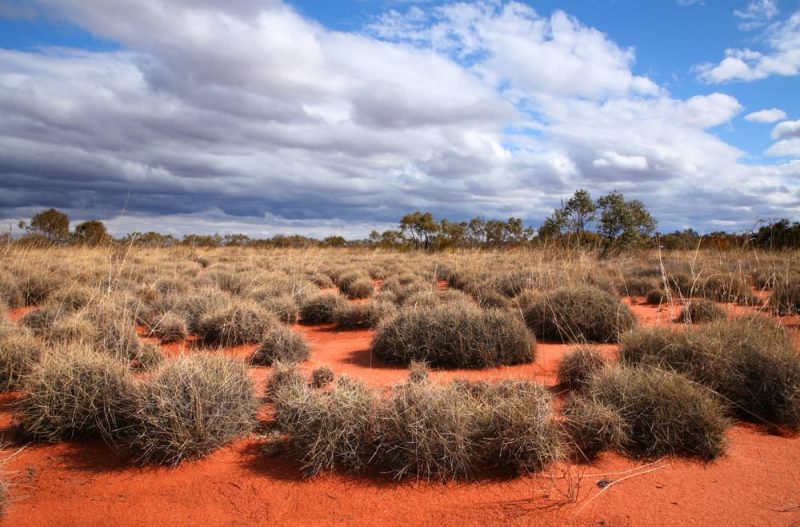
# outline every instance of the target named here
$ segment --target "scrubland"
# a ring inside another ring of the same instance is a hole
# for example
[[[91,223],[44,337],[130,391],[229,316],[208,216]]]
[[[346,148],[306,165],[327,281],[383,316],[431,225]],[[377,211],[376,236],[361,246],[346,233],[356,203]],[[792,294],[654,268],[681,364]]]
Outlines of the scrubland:
[[[585,513],[614,491],[580,489],[579,477],[607,459],[660,469],[666,461],[708,467],[725,464],[734,437],[742,430],[785,442],[785,448],[798,449],[796,434],[800,427],[800,357],[797,350],[800,297],[800,252],[631,252],[603,258],[589,251],[551,249],[425,253],[335,249],[153,249],[125,247],[25,249],[8,246],[0,251],[0,383],[5,449],[17,471],[3,474],[1,503],[14,521],[56,523],[45,511],[31,517],[26,505],[59,483],[43,488],[24,474],[42,452],[67,444],[73,453],[57,470],[77,478],[83,473],[102,473],[103,460],[81,458],[80,449],[111,458],[117,470],[165,481],[183,469],[246,444],[234,458],[251,465],[245,479],[298,478],[297,494],[319,478],[343,478],[377,488],[414,482],[427,486],[491,486],[495,480],[518,482],[552,481],[564,499],[532,493],[513,508],[523,511],[514,521],[531,521],[530,513],[558,522],[593,523]],[[419,509],[409,524],[431,520]],[[269,501],[271,496],[254,494],[248,499]],[[269,469],[283,466],[280,477]],[[338,351],[355,342],[346,355]],[[180,468],[162,473],[160,466]]]

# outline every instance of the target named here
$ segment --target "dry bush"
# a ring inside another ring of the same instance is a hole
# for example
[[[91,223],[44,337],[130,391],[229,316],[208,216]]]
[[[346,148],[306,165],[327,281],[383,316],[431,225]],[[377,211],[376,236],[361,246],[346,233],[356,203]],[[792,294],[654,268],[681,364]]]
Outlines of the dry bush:
[[[134,324],[123,317],[118,319],[114,313],[109,314],[96,322],[98,329],[96,335],[95,347],[98,351],[107,353],[120,360],[127,361],[137,358],[142,347],[142,342],[137,333]]]
[[[0,303],[4,303],[14,308],[23,306],[25,302],[22,293],[17,284],[17,279],[10,273],[4,272],[0,269]]]
[[[92,344],[98,339],[98,327],[82,313],[78,312],[55,320],[43,336],[44,340],[51,345],[55,346],[68,345]]]
[[[245,301],[233,300],[227,307],[213,312],[200,320],[197,330],[198,335],[206,344],[213,344],[225,347],[262,342],[274,325],[280,324],[273,314],[263,309],[252,301]]]
[[[254,390],[254,383],[248,374],[246,366],[240,361],[220,356],[196,355],[191,357],[182,357],[164,367],[137,388],[130,410],[130,446],[140,463],[178,464],[185,460],[204,456],[238,436],[250,432],[254,426],[258,405]]]
[[[371,281],[368,277],[363,277],[351,282],[349,282],[344,286],[340,286],[341,292],[351,299],[358,299],[369,298],[374,293],[374,287]]]
[[[324,365],[315,368],[312,372],[312,386],[317,389],[323,388],[328,385],[332,383],[335,377],[333,370],[329,367]]]
[[[657,368],[647,369],[620,367],[602,369],[593,377],[589,387],[589,396],[598,403],[608,406],[621,416],[629,432],[624,442],[624,448],[633,455],[648,458],[679,454],[711,460],[725,452],[725,430],[728,424],[723,407],[706,389],[695,384],[683,376]]]
[[[250,359],[251,364],[269,366],[276,362],[301,362],[309,358],[310,354],[310,346],[306,339],[302,334],[295,331],[288,327],[281,325],[277,325],[269,329],[269,330],[259,346]]]
[[[132,369],[142,371],[152,370],[161,364],[164,360],[164,356],[159,345],[151,343],[143,343],[131,358],[129,364]]]
[[[107,355],[84,348],[77,348],[48,354],[24,379],[23,395],[15,405],[15,421],[25,434],[37,440],[52,442],[97,434],[113,444],[118,438],[118,433],[126,424],[125,416],[135,388],[127,366]]]
[[[274,314],[283,324],[294,324],[297,320],[299,309],[295,300],[291,295],[281,295],[272,297],[263,301],[262,304],[265,309]]]
[[[626,296],[645,296],[651,291],[658,288],[660,284],[660,280],[653,277],[648,278],[644,277],[637,277],[635,278],[629,278],[622,283],[620,288]]]
[[[60,282],[46,272],[33,274],[27,271],[19,280],[16,285],[21,296],[22,306],[38,306],[44,304],[50,294],[59,287]]]
[[[472,305],[455,303],[420,309],[403,308],[393,317],[382,322],[379,326],[371,348],[379,358],[394,364],[407,364],[413,360],[428,362],[431,366],[442,367],[482,368],[492,366],[525,363],[534,360],[534,342],[523,322],[518,318],[508,313],[495,310],[484,311]]]
[[[565,342],[616,342],[620,334],[632,328],[637,323],[629,307],[621,302],[617,297],[592,287],[561,288],[547,293],[525,293],[519,301],[528,327],[540,338]]]
[[[626,422],[614,407],[601,403],[593,399],[581,396],[573,396],[568,399],[564,408],[564,419],[562,426],[571,448],[573,459],[578,462],[589,462],[595,459],[600,452],[610,450],[620,450],[628,440],[628,428]]]
[[[0,333],[0,391],[4,392],[18,390],[24,377],[31,373],[43,354],[43,344],[28,332],[21,328],[14,327]]]
[[[725,310],[718,306],[714,301],[706,299],[691,299],[685,304],[677,321],[690,324],[695,323],[704,323],[727,318]]]
[[[792,315],[800,313],[800,276],[794,274],[793,276],[783,277],[776,279],[772,291],[770,299],[770,305],[771,309],[780,315]]]
[[[274,396],[277,417],[281,430],[288,434],[290,450],[301,460],[305,474],[310,476],[337,468],[349,472],[363,471],[375,453],[376,401],[375,393],[359,382],[341,376],[329,393],[314,391],[303,384],[285,384],[277,390]]]
[[[587,386],[593,374],[604,367],[606,363],[602,355],[597,349],[586,346],[582,346],[571,350],[563,356],[562,360],[559,366],[558,375],[559,384],[565,388],[576,389],[582,389]]]
[[[85,286],[77,284],[72,284],[67,287],[61,287],[48,296],[47,300],[47,304],[61,309],[67,311],[80,311],[99,299],[102,295],[98,290]]]
[[[188,335],[188,331],[186,322],[179,314],[168,312],[163,315],[151,328],[151,334],[166,343],[173,342],[177,342],[186,339]]]
[[[690,331],[673,331],[666,329],[653,329],[636,331],[625,337],[620,353],[622,361],[628,364],[653,366],[680,372],[718,393],[733,412],[742,419],[798,429],[800,425],[800,360],[786,332],[775,322],[763,317],[752,317],[714,322]]]
[[[646,303],[652,305],[659,305],[663,303],[668,301],[668,296],[663,290],[659,289],[653,289],[646,293]]]
[[[535,383],[522,381],[504,381],[485,390],[482,397],[483,408],[488,410],[485,430],[481,433],[486,449],[487,462],[521,473],[531,473],[540,471],[550,463],[558,459],[562,453],[558,427],[552,413],[552,400],[546,388]]]
[[[391,316],[396,313],[396,307],[393,303],[372,301],[373,302],[358,304],[352,304],[346,303],[336,310],[334,317],[334,321],[340,329],[364,329],[376,327],[382,320]]]
[[[302,302],[300,306],[300,318],[303,323],[308,324],[322,324],[334,322],[336,313],[348,304],[346,300],[342,295],[335,293],[325,293],[313,296]]]
[[[412,360],[409,364],[409,382],[413,383],[417,383],[426,381],[429,377],[430,373],[430,368],[428,363],[423,361],[418,361]]]
[[[559,456],[559,440],[557,427],[552,417],[550,396],[543,387],[529,383],[503,383],[499,385],[487,385],[486,389],[478,393],[463,390],[452,384],[442,387],[423,382],[418,382],[396,387],[389,402],[383,406],[380,416],[379,460],[397,478],[408,476],[426,479],[447,479],[468,477],[482,466],[491,465],[512,469],[517,472],[531,472],[539,470]]]
[[[28,312],[19,320],[19,324],[29,329],[35,335],[41,337],[45,337],[49,332],[54,323],[61,317],[67,316],[65,312],[56,307],[51,306],[47,306],[42,308],[33,310]]]
[[[298,370],[297,363],[291,363],[275,362],[272,366],[272,371],[267,381],[266,390],[266,395],[268,400],[275,401],[275,396],[281,389],[292,386],[307,386],[306,377]]]
[[[732,273],[726,273],[711,275],[700,283],[700,292],[703,297],[719,302],[734,302],[743,305],[761,305],[761,301],[757,296],[752,293],[750,285],[739,275]]]

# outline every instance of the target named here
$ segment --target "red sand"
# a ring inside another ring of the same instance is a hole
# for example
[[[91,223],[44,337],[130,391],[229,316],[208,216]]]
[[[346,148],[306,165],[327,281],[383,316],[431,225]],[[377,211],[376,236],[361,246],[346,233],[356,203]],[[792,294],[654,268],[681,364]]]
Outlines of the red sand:
[[[730,445],[727,456],[709,465],[682,459],[667,459],[652,466],[607,453],[590,466],[558,464],[539,476],[449,483],[395,482],[380,476],[327,475],[302,481],[297,464],[286,456],[267,458],[259,454],[261,442],[256,436],[239,440],[203,459],[174,468],[138,468],[100,442],[68,442],[51,445],[29,445],[7,465],[15,485],[4,524],[17,526],[184,525],[380,525],[483,524],[540,525],[794,525],[800,521],[800,438],[768,435],[756,427],[738,424],[728,432]],[[355,376],[374,386],[386,386],[405,379],[406,370],[383,364],[370,354],[371,331],[338,331],[329,326],[296,326],[312,342],[313,352],[304,369],[327,363],[336,373]],[[464,370],[433,373],[435,379],[459,377],[475,379],[527,378],[552,386],[560,358],[569,345],[539,343],[534,364],[478,371]],[[673,324],[677,308],[646,306],[634,301],[632,309],[644,324]],[[11,405],[18,394],[0,395],[0,432],[11,438]],[[169,355],[192,352],[191,341],[163,346]],[[244,346],[224,351],[243,358],[252,353],[254,346]],[[262,386],[269,368],[252,368],[253,375]],[[601,493],[599,480],[617,481]],[[616,345],[602,347],[609,356],[616,354]],[[785,320],[794,333],[799,320]]]

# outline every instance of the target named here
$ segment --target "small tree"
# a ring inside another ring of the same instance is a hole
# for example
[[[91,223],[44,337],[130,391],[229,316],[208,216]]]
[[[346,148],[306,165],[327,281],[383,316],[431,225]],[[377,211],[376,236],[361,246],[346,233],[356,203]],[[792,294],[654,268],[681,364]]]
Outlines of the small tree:
[[[44,236],[49,240],[53,242],[63,242],[67,240],[69,236],[69,218],[67,214],[56,209],[52,208],[34,215],[31,220],[28,230],[35,234],[40,234]]]
[[[433,216],[430,212],[425,212],[416,211],[416,212],[407,214],[400,220],[400,228],[404,235],[409,235],[416,248],[421,247],[425,249],[429,249],[433,238],[436,234],[438,230],[438,225]]]
[[[101,221],[95,220],[91,220],[80,223],[75,227],[74,236],[78,243],[95,246],[108,242],[110,239],[105,226]]]
[[[626,201],[621,193],[614,191],[602,197],[597,200],[597,209],[601,212],[598,227],[598,233],[602,236],[604,245],[603,249],[605,253],[614,248],[628,248],[642,245],[647,242],[658,224],[640,200],[634,200]]]

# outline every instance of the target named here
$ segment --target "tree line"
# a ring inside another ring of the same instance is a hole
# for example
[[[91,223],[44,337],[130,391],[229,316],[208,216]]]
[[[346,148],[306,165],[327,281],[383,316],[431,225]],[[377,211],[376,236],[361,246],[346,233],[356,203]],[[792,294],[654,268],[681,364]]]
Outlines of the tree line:
[[[657,222],[641,201],[627,199],[620,193],[615,191],[595,199],[585,189],[579,189],[547,218],[538,229],[525,226],[521,218],[489,219],[479,216],[466,221],[451,221],[446,218],[436,219],[431,212],[415,211],[402,216],[395,229],[371,232],[367,239],[349,240],[337,235],[319,239],[298,235],[278,235],[264,239],[252,238],[244,234],[208,235],[188,234],[180,238],[154,231],[130,233],[120,238],[111,237],[102,221],[96,220],[83,221],[70,230],[70,220],[65,212],[52,208],[35,214],[29,222],[21,221],[18,226],[25,233],[15,240],[8,232],[3,237],[5,242],[29,246],[60,245],[83,245],[92,246],[118,244],[152,247],[188,246],[197,247],[252,247],[273,248],[356,247],[437,251],[464,248],[503,248],[527,246],[554,246],[597,249],[603,252],[652,247],[689,250],[700,248],[728,249],[750,247],[774,250],[800,248],[800,223],[784,219],[761,225],[758,229],[740,233],[718,232],[701,235],[691,228],[664,234],[656,231]]]

